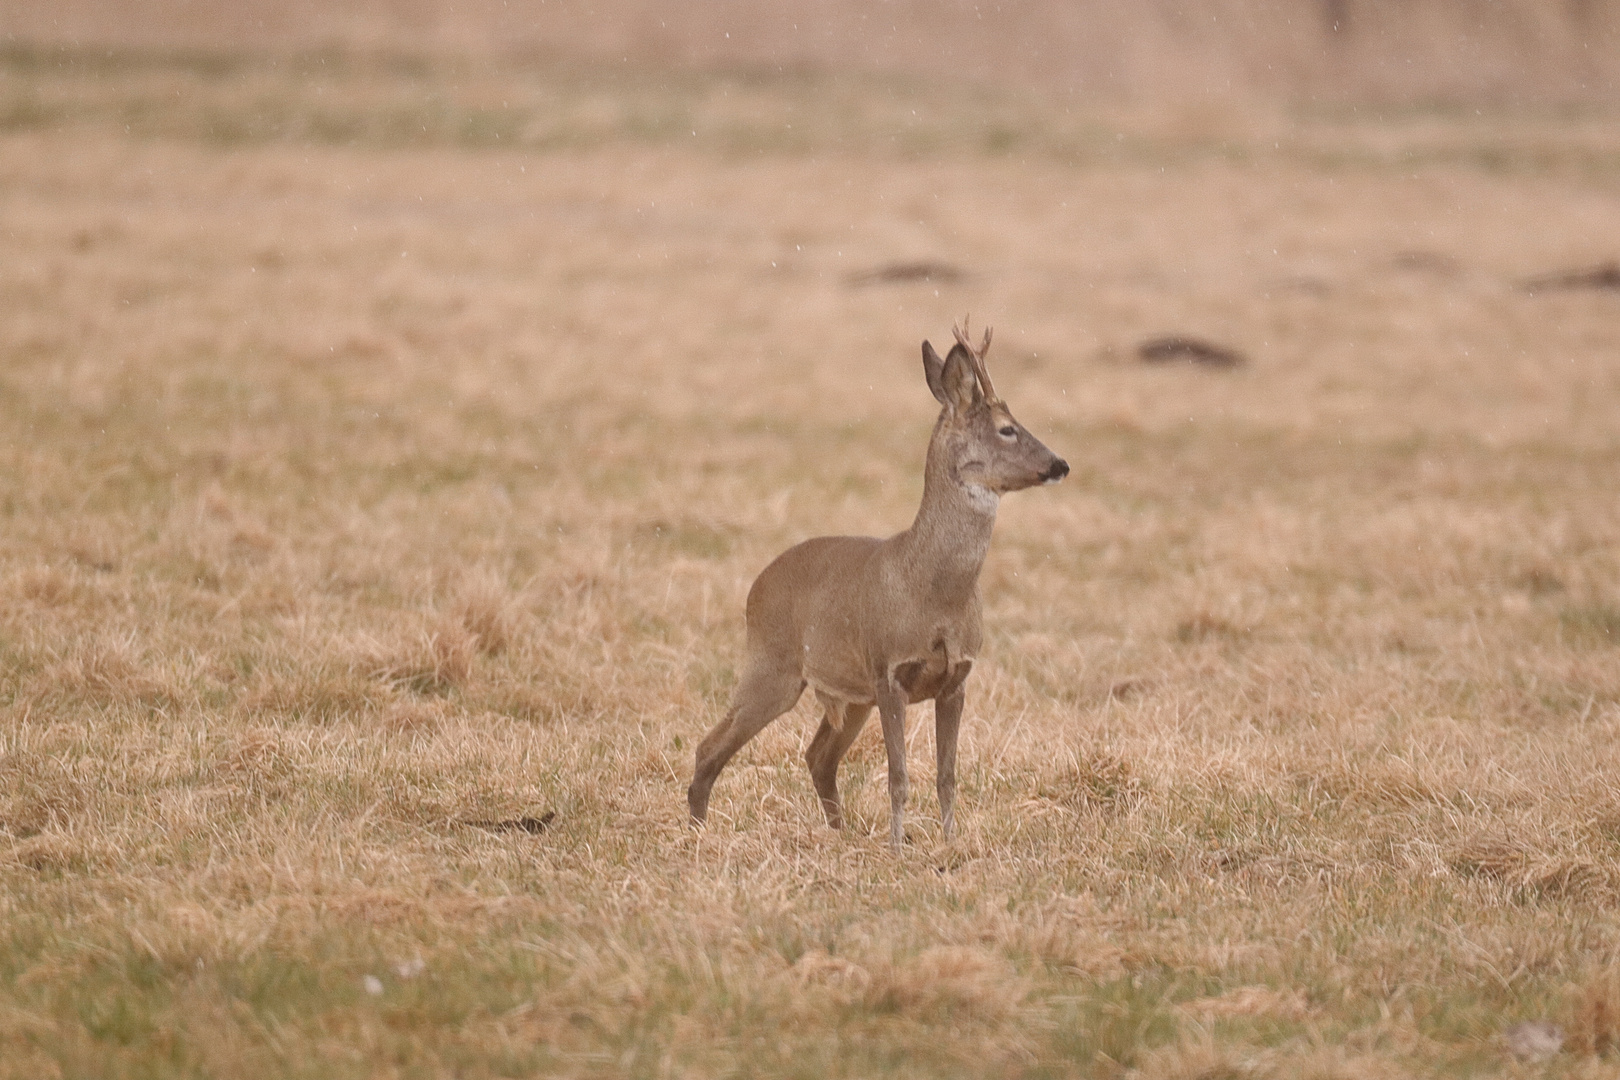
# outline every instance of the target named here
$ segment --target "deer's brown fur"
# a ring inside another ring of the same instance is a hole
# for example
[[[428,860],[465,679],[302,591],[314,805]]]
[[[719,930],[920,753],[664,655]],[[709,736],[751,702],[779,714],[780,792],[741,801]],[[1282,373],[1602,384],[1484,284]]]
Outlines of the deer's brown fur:
[[[984,363],[991,332],[975,348],[961,328],[954,331],[958,342],[943,361],[926,340],[922,347],[926,382],[943,407],[928,447],[923,499],[911,528],[887,539],[839,536],[810,539],[784,552],[760,573],[746,598],[747,648],[744,669],[729,711],[700,743],[687,799],[694,824],[705,821],[712,784],[734,754],[778,716],[793,707],[807,685],[814,690],[825,714],[805,757],[828,821],[836,829],[843,825],[836,780],[838,765],[875,707],[880,713],[888,761],[892,846],[901,844],[907,785],[903,718],[908,703],[935,701],[938,793],[944,836],[953,833],[957,734],[964,702],[964,686],[982,642],[978,577],[986,556],[1001,494],[1063,479],[1070,467],[1017,422],[995,392]]]

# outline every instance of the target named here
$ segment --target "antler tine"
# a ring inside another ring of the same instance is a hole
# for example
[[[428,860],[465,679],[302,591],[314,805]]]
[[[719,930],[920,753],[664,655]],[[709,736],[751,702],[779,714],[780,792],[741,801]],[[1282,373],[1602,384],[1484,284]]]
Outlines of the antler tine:
[[[968,336],[969,316],[964,316],[963,324],[959,327],[953,324],[953,332],[957,341],[968,353],[971,358],[974,370],[985,398],[993,402],[999,400],[987,371],[985,356],[991,343],[992,329],[987,327],[984,334],[982,343],[977,349],[973,346]]]
[[[957,342],[965,349],[971,353],[975,352],[964,328],[967,326],[968,320],[965,316],[962,326],[953,323],[953,334]]]

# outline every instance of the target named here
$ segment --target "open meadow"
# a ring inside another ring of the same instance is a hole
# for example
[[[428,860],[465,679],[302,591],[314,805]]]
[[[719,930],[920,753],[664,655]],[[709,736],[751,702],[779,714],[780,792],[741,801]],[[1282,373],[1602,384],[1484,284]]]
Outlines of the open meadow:
[[[1613,1075],[1620,1027],[1620,272],[1555,277],[1620,257],[1620,116],[1600,110],[1095,107],[912,77],[602,67],[13,49],[0,56],[0,1068],[3,1077],[1329,1077]],[[687,827],[693,745],[724,711],[741,655],[747,585],[779,550],[818,533],[891,534],[911,522],[935,412],[918,354],[965,312],[997,329],[989,367],[1018,418],[1075,468],[1065,483],[1007,497],[983,577],[987,647],[967,691],[955,840],[939,839],[929,706],[912,708],[909,843],[891,854],[881,733],[869,724],[842,771],[850,828],[826,829],[801,757],[816,722],[808,699],[743,751],[718,781],[706,830]],[[1238,367],[1140,361],[1142,340],[1191,334],[1241,351]],[[1513,1056],[1501,1033],[1529,1019],[1558,1024],[1563,1048],[1543,1062]]]

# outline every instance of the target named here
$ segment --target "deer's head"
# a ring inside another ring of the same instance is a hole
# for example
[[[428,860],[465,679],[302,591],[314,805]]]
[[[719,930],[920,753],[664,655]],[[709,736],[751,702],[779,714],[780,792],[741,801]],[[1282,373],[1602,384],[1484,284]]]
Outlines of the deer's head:
[[[943,408],[936,431],[934,448],[945,455],[941,462],[952,480],[966,488],[971,496],[1002,494],[1064,479],[1070,467],[1022,426],[995,392],[984,361],[993,335],[988,327],[976,348],[969,339],[964,325],[952,328],[957,342],[943,360],[926,340],[921,347],[928,386]]]

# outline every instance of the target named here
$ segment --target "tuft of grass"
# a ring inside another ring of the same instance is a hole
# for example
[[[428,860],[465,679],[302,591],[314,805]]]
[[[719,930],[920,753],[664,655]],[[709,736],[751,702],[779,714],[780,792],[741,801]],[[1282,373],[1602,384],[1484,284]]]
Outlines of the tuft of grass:
[[[1601,644],[1620,644],[1620,608],[1603,604],[1589,605],[1574,605],[1563,608],[1559,614],[1560,624],[1571,636],[1588,643]]]

